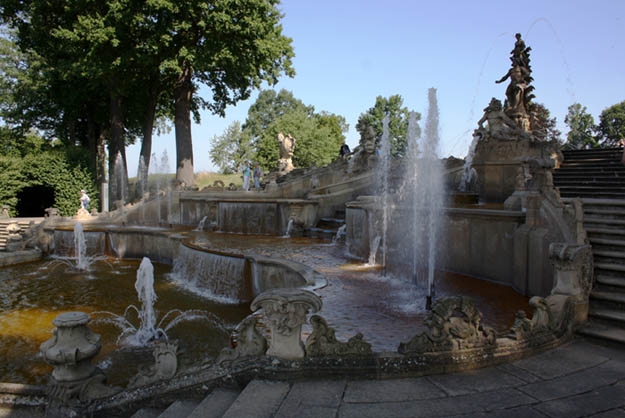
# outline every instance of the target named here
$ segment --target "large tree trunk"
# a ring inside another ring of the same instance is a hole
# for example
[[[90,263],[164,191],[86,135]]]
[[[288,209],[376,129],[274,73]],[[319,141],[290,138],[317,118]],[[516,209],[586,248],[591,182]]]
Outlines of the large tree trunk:
[[[137,174],[137,180],[136,185],[137,197],[143,198],[143,194],[147,192],[149,168],[151,155],[153,130],[154,126],[154,120],[159,93],[157,88],[154,88],[150,93],[149,102],[148,102],[142,128],[143,132],[143,136],[140,153]]]
[[[194,181],[193,158],[190,111],[190,107],[193,90],[191,81],[192,69],[188,66],[184,66],[184,69],[174,89],[175,107],[175,126],[176,148],[176,159],[177,163],[176,176],[176,180],[177,186],[184,186],[189,187],[193,185]]]
[[[88,145],[90,156],[90,167],[95,176],[96,189],[100,197],[100,210],[105,211],[104,202],[105,196],[102,195],[103,191],[102,187],[106,180],[106,141],[105,132],[100,125],[89,119],[88,124]]]
[[[112,87],[110,95],[111,126],[109,148],[109,194],[111,205],[114,208],[114,202],[120,201],[123,205],[128,197],[128,179],[123,127],[123,119],[121,98]]]

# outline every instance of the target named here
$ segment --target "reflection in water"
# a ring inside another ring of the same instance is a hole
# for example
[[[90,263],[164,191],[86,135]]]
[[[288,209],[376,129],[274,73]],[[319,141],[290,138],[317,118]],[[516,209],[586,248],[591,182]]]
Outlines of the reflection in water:
[[[67,275],[60,269],[52,268],[47,261],[0,269],[0,359],[0,381],[42,384],[52,369],[41,359],[38,350],[41,343],[51,337],[54,329],[51,320],[63,312],[80,311],[89,313],[93,318],[89,326],[93,331],[102,335],[103,348],[96,360],[99,366],[104,368],[112,383],[120,384],[136,373],[139,366],[152,364],[151,348],[128,350],[116,344],[121,329],[104,315],[95,313],[99,311],[123,313],[131,303],[136,303],[137,297],[134,285],[139,264],[137,260],[111,260],[112,270],[106,263],[95,263],[92,273]],[[183,367],[209,360],[218,354],[229,342],[229,333],[249,312],[249,305],[222,305],[182,290],[166,279],[170,266],[154,264],[155,278],[154,287],[159,299],[154,304],[155,316],[162,317],[160,324],[171,339],[177,340],[185,355],[179,359]],[[139,324],[139,319],[135,310],[129,310],[124,317],[132,324]],[[202,320],[186,321],[182,319],[198,319],[202,316]]]
[[[138,366],[152,361],[149,344],[144,348],[122,349],[116,344],[120,331],[120,323],[115,323],[110,314],[98,314],[97,310],[118,314],[131,324],[140,324],[138,311],[126,308],[138,300],[134,286],[139,261],[110,260],[112,268],[103,263],[95,263],[93,273],[67,275],[43,262],[0,269],[0,359],[0,380],[28,383],[42,383],[50,369],[38,355],[38,345],[52,335],[52,318],[64,312],[77,310],[89,313],[94,317],[89,327],[102,336],[103,350],[96,359],[113,384],[122,384],[137,371]],[[338,338],[344,341],[360,331],[376,351],[396,351],[399,342],[408,340],[420,331],[425,313],[422,306],[416,306],[414,301],[425,301],[418,287],[392,276],[382,277],[379,266],[366,266],[347,257],[344,246],[309,238],[285,238],[266,236],[246,236],[209,232],[189,232],[198,246],[238,254],[250,254],[282,258],[303,263],[327,276],[328,286],[316,291],[323,300],[322,315],[335,330]],[[183,289],[168,278],[171,267],[154,264],[154,288],[158,298],[154,303],[155,318],[161,318],[154,327],[164,329],[170,339],[177,339],[185,354],[179,358],[181,367],[200,366],[211,359],[229,343],[228,333],[249,313],[249,304],[223,304]],[[512,326],[516,310],[528,308],[528,299],[512,291],[509,287],[450,273],[436,272],[437,297],[460,294],[471,297],[483,314],[483,322],[501,332]],[[195,319],[203,312],[210,312],[202,320],[184,321],[184,312]]]

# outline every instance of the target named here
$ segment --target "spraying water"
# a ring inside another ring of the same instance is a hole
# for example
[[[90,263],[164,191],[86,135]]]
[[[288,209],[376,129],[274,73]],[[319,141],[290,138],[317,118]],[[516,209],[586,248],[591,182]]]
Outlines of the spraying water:
[[[444,186],[442,166],[437,154],[439,143],[439,113],[436,93],[436,89],[430,88],[428,92],[428,99],[429,105],[423,144],[422,164],[424,169],[419,177],[419,182],[423,205],[423,217],[426,225],[427,247],[427,293],[426,308],[430,309],[432,300],[436,262],[436,251],[438,240],[440,236],[441,218],[443,207]]]
[[[87,271],[89,267],[86,255],[86,245],[85,238],[82,225],[80,222],[76,222],[74,226],[74,244],[76,259],[76,269],[80,271]]]
[[[284,238],[290,238],[293,230],[294,223],[294,219],[292,218],[290,218],[288,222]]]
[[[387,237],[388,231],[388,220],[390,207],[389,178],[391,151],[389,129],[389,117],[385,116],[382,123],[383,125],[383,131],[381,141],[381,161],[380,168],[382,172],[381,181],[382,179],[382,209],[383,213],[382,220],[382,261],[383,275],[386,275],[386,262],[388,246],[387,245],[388,241]]]
[[[139,345],[143,345],[152,339],[157,337],[157,332],[155,328],[156,322],[156,316],[154,310],[154,304],[157,298],[154,289],[154,268],[149,258],[143,257],[137,273],[137,278],[135,284],[135,289],[137,290],[138,298],[141,303],[141,308],[139,312],[139,316],[140,324],[138,329],[134,336],[135,340]]]
[[[339,227],[335,236],[334,238],[333,236],[333,242],[334,244],[338,244],[340,241],[341,237],[345,235],[346,233],[346,229],[347,225],[341,225],[343,226]]]
[[[200,221],[196,229],[193,230],[196,231],[203,231],[205,227],[205,224],[208,218],[207,216],[204,216]]]
[[[460,183],[460,191],[465,192],[469,190],[472,182],[477,178],[477,174],[475,170],[472,166],[472,162],[475,154],[476,148],[480,138],[478,135],[474,135],[467,155],[465,161],[462,172]]]

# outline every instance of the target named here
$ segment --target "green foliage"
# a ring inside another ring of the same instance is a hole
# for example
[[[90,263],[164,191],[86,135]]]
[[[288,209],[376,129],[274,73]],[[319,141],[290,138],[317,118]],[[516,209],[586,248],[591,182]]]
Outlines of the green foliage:
[[[280,132],[286,135],[290,134],[296,141],[293,159],[294,166],[298,168],[304,168],[327,165],[337,157],[340,147],[345,139],[343,133],[348,129],[343,117],[325,113],[312,115],[301,109],[286,112],[273,121],[261,134],[256,143],[256,158],[265,172],[275,169],[280,158],[277,137]]]
[[[558,144],[562,144],[561,133],[556,127],[557,125],[557,121],[556,117],[551,118],[550,111],[542,103],[532,103],[530,111],[533,113],[534,117],[532,124],[532,132],[541,140],[554,142]]]
[[[601,147],[612,147],[619,146],[625,139],[625,101],[606,108],[602,111],[599,117],[600,122],[597,128],[599,135],[601,138]]]
[[[79,207],[80,190],[85,189],[91,198],[91,207],[99,207],[97,194],[92,175],[78,157],[72,158],[66,147],[52,147],[43,139],[34,133],[30,133],[22,137],[17,136],[5,127],[0,127],[0,186],[0,204],[9,205],[11,214],[16,216],[17,195],[23,188],[41,185],[50,187],[54,190],[55,198],[55,205],[64,216],[70,216],[75,214]]]
[[[568,112],[565,118],[565,123],[570,129],[567,135],[567,140],[563,147],[565,149],[578,149],[595,148],[599,147],[599,143],[593,133],[596,129],[593,117],[587,112],[587,108],[578,103],[574,103],[568,107]]]
[[[8,205],[11,216],[16,216],[15,208],[18,202],[17,197],[17,193],[24,187],[28,185],[22,173],[23,164],[20,158],[12,156],[5,156],[3,153],[0,157],[0,205]]]
[[[265,130],[280,117],[289,112],[301,112],[309,116],[313,116],[314,112],[314,107],[305,105],[302,101],[294,97],[293,93],[284,89],[280,90],[277,94],[274,90],[267,89],[260,92],[255,102],[250,107],[248,111],[248,116],[243,126],[243,130],[249,133],[253,141],[257,141],[262,135]]]
[[[224,174],[229,174],[238,172],[245,160],[252,160],[254,157],[254,148],[249,134],[242,131],[240,122],[236,121],[227,127],[225,132],[221,135],[215,136],[211,139],[211,149],[209,153],[212,161],[220,170]]]
[[[405,155],[407,146],[406,141],[406,135],[408,126],[409,116],[408,108],[403,106],[403,98],[398,94],[385,98],[379,95],[376,99],[375,105],[360,115],[356,128],[360,133],[367,124],[373,127],[376,137],[376,144],[379,144],[383,131],[382,122],[385,116],[389,116],[389,134],[391,146],[391,152],[393,156],[401,156]],[[420,129],[417,125],[417,138],[421,135]],[[416,121],[420,120],[421,116],[417,111],[416,116]]]

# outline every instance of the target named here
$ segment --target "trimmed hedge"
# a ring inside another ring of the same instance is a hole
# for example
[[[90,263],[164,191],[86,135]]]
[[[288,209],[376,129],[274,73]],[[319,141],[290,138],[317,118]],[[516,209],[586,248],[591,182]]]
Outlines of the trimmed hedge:
[[[63,216],[71,216],[75,215],[80,206],[80,190],[84,188],[91,199],[91,207],[99,208],[98,196],[92,175],[88,169],[79,164],[72,164],[69,159],[63,151],[53,149],[35,154],[27,154],[22,159],[18,156],[8,157],[0,157],[0,204],[8,205],[12,216],[16,216],[15,209],[17,202],[17,194],[25,187],[40,186],[48,186],[54,190],[55,198],[55,206]]]

